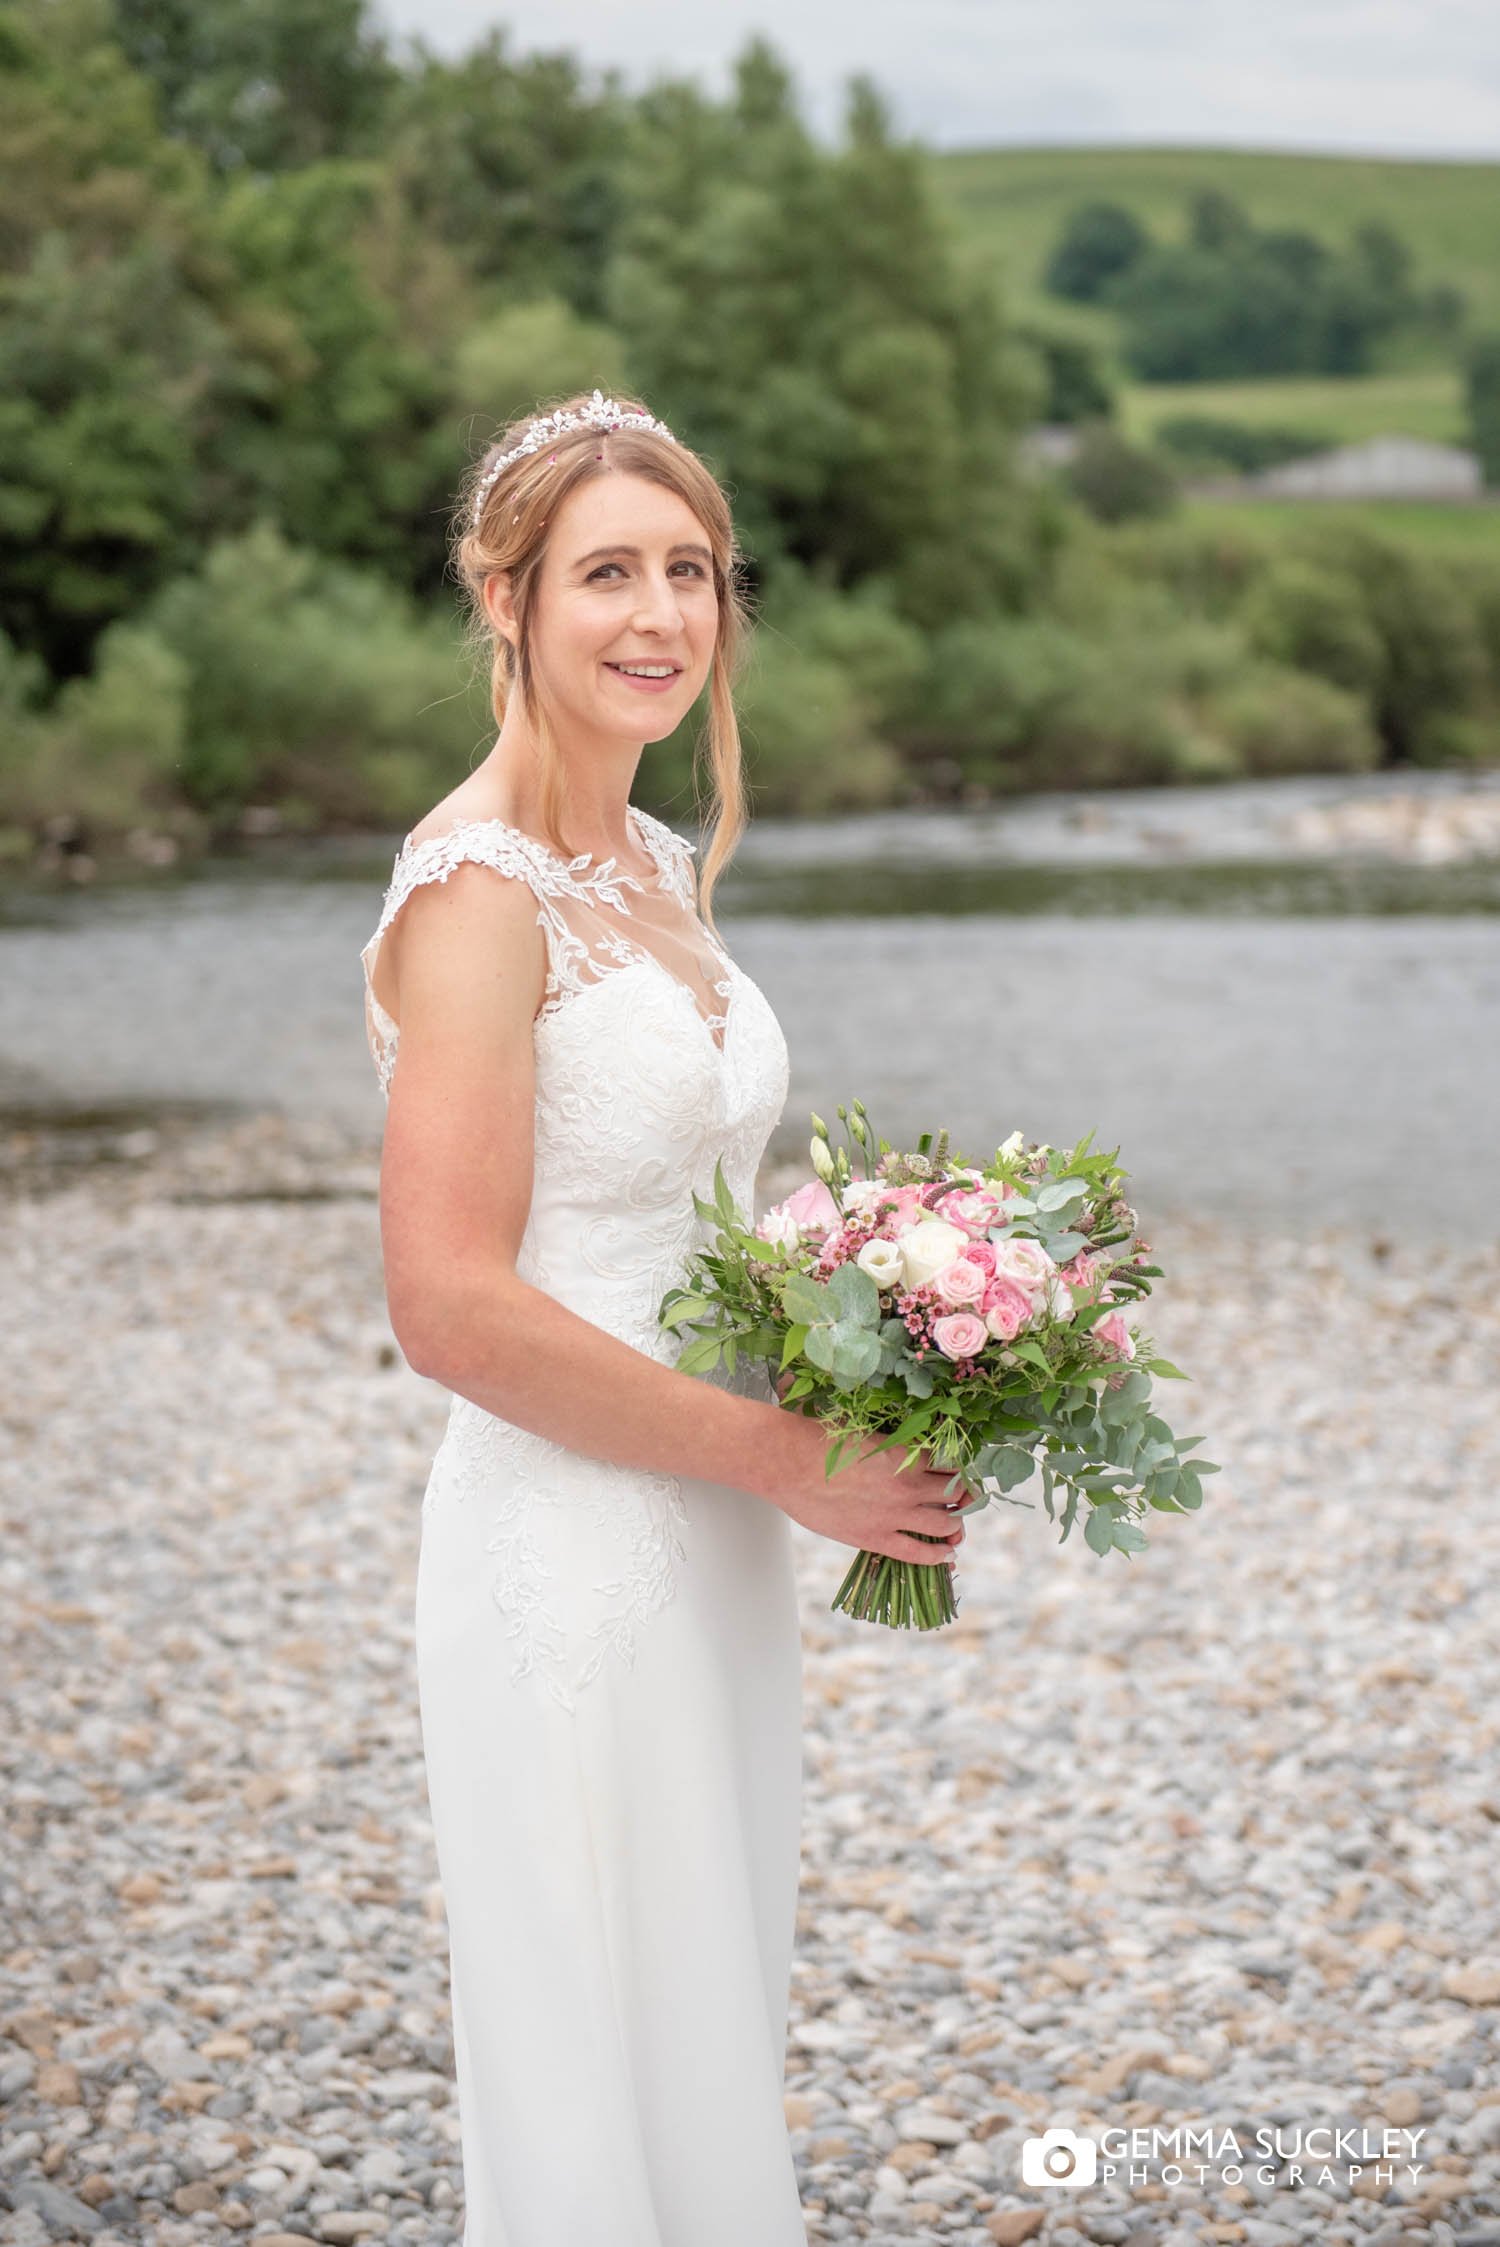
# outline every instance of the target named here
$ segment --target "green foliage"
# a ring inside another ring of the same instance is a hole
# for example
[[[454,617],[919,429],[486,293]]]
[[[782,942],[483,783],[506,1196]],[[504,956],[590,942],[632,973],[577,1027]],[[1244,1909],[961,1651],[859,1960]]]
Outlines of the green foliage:
[[[1486,485],[1500,487],[1500,329],[1474,338],[1465,357],[1465,399],[1472,445],[1480,460]]]
[[[590,91],[580,59],[562,51],[511,55],[509,26],[488,29],[470,50],[450,60],[423,45],[387,101],[382,147],[402,200],[425,238],[455,258],[473,281],[515,303],[556,295],[584,319],[598,320],[604,312],[605,275],[621,213],[619,154],[628,119],[627,100],[615,90]],[[533,396],[565,386],[566,375],[543,378]]]
[[[447,59],[416,43],[398,59],[358,0],[226,1],[57,0],[0,13],[0,634],[13,736],[0,756],[0,795],[13,821],[83,810],[103,832],[146,818],[193,833],[268,799],[307,819],[410,821],[450,784],[490,727],[486,699],[466,686],[445,547],[459,464],[497,425],[564,387],[636,389],[701,447],[729,486],[762,622],[740,694],[752,791],[760,809],[815,812],[899,800],[920,790],[1184,778],[1354,750],[1343,707],[1292,691],[1286,740],[1271,741],[1285,668],[1360,695],[1388,756],[1472,756],[1497,703],[1494,602],[1473,582],[1286,549],[1287,573],[1262,591],[1274,542],[1120,515],[1164,495],[1163,469],[1092,431],[1073,488],[1019,472],[1016,437],[1034,419],[1102,420],[1114,411],[1098,298],[1015,325],[986,252],[936,185],[948,163],[896,139],[874,86],[851,79],[841,140],[831,147],[802,121],[789,71],[763,39],[746,43],[723,101],[684,81],[593,87],[573,56],[514,53],[504,30]],[[1258,207],[1253,226],[1224,201],[1199,204],[1185,253],[1352,274],[1380,301],[1427,305],[1401,236],[1369,226],[1320,262]],[[1080,223],[1072,242],[1083,290],[1126,285],[1170,211]],[[701,708],[642,758],[641,787],[681,807]]]
[[[1365,703],[1356,695],[1322,678],[1308,676],[1283,666],[1268,664],[1239,676],[1212,700],[1207,721],[1229,748],[1237,770],[1256,778],[1284,773],[1370,770],[1380,762],[1381,746]]]
[[[1327,441],[1322,433],[1271,424],[1248,424],[1218,416],[1194,413],[1169,415],[1156,423],[1153,441],[1183,463],[1199,470],[1224,470],[1250,475],[1275,464],[1324,450]]]
[[[623,171],[624,217],[608,280],[608,311],[641,384],[670,422],[680,407],[722,473],[738,489],[745,547],[769,574],[782,554],[820,562],[845,589],[876,572],[889,584],[898,611],[921,628],[954,613],[978,613],[1011,595],[1016,575],[1014,438],[1038,396],[1032,361],[1008,336],[991,281],[959,258],[953,223],[934,201],[921,151],[893,141],[872,88],[854,81],[848,145],[826,151],[791,112],[761,42],[752,41],[736,69],[737,94],[722,112],[682,82],[652,89],[640,99]]]
[[[1207,380],[1240,374],[1359,373],[1371,367],[1377,344],[1422,322],[1427,311],[1411,285],[1409,250],[1388,226],[1366,222],[1340,251],[1300,226],[1258,227],[1238,201],[1215,187],[1193,196],[1185,238],[1175,241],[1150,240],[1100,284],[1095,295],[1121,318],[1123,356],[1144,380]]]
[[[397,75],[382,34],[370,27],[365,0],[260,0],[251,8],[241,0],[112,0],[115,34],[129,61],[154,85],[166,131],[198,148],[222,173],[283,171],[374,146]]]
[[[149,632],[180,661],[186,681],[187,721],[175,779],[186,801],[217,819],[230,817],[249,801],[296,798],[330,819],[367,815],[372,797],[382,819],[422,810],[443,770],[460,761],[474,743],[474,715],[454,689],[458,649],[454,624],[422,614],[404,596],[369,573],[327,563],[287,542],[273,524],[258,524],[242,537],[212,547],[201,570],[163,587],[144,615]]]
[[[1253,644],[1266,656],[1310,672],[1338,686],[1372,697],[1383,673],[1384,653],[1381,636],[1354,579],[1349,573],[1290,555],[1276,560],[1259,579],[1245,605],[1245,623]]]
[[[1084,339],[1031,323],[1016,328],[1017,340],[1029,347],[1041,361],[1046,387],[1038,408],[1038,418],[1045,423],[1067,425],[1095,420],[1112,421],[1116,411],[1117,389],[1099,350]]]
[[[1043,273],[1044,285],[1054,295],[1080,303],[1095,303],[1146,253],[1151,239],[1133,212],[1116,203],[1100,201],[1082,205],[1071,213]]]
[[[1159,455],[1124,438],[1106,423],[1093,423],[1081,431],[1077,447],[1065,470],[1068,488],[1098,520],[1111,523],[1169,514],[1176,496],[1177,480],[1170,465]]]

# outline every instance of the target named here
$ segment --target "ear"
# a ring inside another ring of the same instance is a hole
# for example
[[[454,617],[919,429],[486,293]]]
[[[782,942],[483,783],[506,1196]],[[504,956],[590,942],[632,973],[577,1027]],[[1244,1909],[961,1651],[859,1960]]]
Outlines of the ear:
[[[484,581],[482,597],[486,614],[493,627],[515,647],[518,641],[518,628],[512,597],[510,571],[497,571],[489,574]]]

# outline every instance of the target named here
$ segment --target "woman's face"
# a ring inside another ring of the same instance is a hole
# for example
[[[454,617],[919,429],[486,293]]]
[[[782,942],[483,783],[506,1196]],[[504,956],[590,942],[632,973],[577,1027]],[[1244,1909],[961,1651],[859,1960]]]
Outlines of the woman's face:
[[[538,684],[556,721],[569,732],[611,736],[638,744],[668,736],[692,706],[708,675],[717,632],[718,606],[709,547],[702,523],[678,495],[645,478],[623,472],[592,479],[574,490],[550,522],[534,619],[532,654]],[[632,680],[617,665],[674,666],[665,680]]]

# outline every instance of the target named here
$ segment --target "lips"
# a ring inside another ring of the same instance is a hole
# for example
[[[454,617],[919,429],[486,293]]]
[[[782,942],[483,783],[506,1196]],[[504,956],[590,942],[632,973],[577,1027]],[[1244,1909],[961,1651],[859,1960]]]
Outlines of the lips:
[[[624,671],[625,667],[622,663],[612,662],[607,662],[606,667],[620,671]],[[673,665],[671,669],[672,676],[679,675],[684,666],[679,665]],[[639,676],[639,672],[632,672],[627,675]],[[650,663],[652,659],[642,659],[643,662]]]

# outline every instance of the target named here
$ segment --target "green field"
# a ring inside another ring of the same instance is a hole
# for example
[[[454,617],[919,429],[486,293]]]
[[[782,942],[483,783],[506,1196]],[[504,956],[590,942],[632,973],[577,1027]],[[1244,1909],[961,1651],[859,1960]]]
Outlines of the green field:
[[[1114,359],[1115,327],[1110,314],[1048,296],[1040,285],[1044,266],[1072,209],[1089,200],[1118,201],[1163,238],[1182,235],[1191,193],[1211,186],[1237,198],[1257,223],[1304,228],[1338,244],[1363,220],[1383,220],[1411,246],[1418,286],[1448,280],[1466,293],[1471,327],[1500,326],[1500,163],[1420,161],[1209,149],[1031,148],[932,152],[933,171],[973,250],[998,273],[1013,313],[1083,336]],[[1126,432],[1146,440],[1166,415],[1187,412],[1304,428],[1337,444],[1385,434],[1406,434],[1452,443],[1467,442],[1458,369],[1431,365],[1351,379],[1313,378],[1161,385],[1122,382],[1121,415]]]
[[[1257,223],[1304,228],[1332,242],[1345,241],[1354,226],[1369,219],[1387,222],[1411,246],[1419,285],[1448,280],[1465,292],[1475,326],[1500,324],[1500,163],[1411,160],[1185,148],[1035,148],[938,151],[931,158],[937,182],[961,217],[971,241],[992,254],[1017,310],[1068,311],[1041,291],[1040,275],[1069,212],[1082,201],[1121,202],[1161,237],[1181,235],[1189,196],[1200,187],[1214,187],[1239,199]]]
[[[1163,419],[1179,414],[1199,414],[1249,424],[1286,426],[1325,436],[1332,445],[1396,432],[1459,445],[1467,441],[1461,383],[1456,370],[1432,369],[1359,378],[1297,377],[1221,383],[1126,385],[1121,393],[1120,418],[1127,435],[1149,440]]]
[[[1278,539],[1287,528],[1344,520],[1410,540],[1434,552],[1483,553],[1500,558],[1500,502],[1468,505],[1413,501],[1315,501],[1286,499],[1226,500],[1187,498],[1181,503],[1182,520],[1202,526],[1218,525],[1238,534]]]

